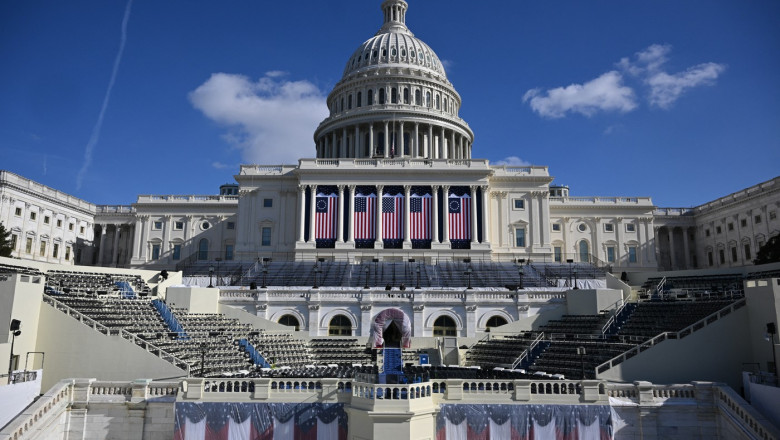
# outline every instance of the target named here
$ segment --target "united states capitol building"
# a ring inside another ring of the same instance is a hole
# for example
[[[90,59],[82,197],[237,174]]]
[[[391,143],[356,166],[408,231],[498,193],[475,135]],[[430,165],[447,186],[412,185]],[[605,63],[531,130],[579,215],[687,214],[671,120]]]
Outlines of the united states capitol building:
[[[777,438],[776,420],[746,403],[736,391],[748,385],[744,365],[758,365],[749,377],[770,377],[776,361],[762,338],[779,315],[771,298],[780,298],[780,264],[755,266],[756,251],[780,231],[780,176],[692,208],[657,207],[650,197],[578,196],[574,186],[557,185],[546,166],[494,165],[474,149],[475,133],[458,114],[463,103],[436,53],[407,28],[405,0],[384,0],[380,30],[349,55],[342,77],[327,97],[328,115],[313,132],[312,155],[293,164],[246,164],[214,195],[140,195],[132,205],[97,205],[7,171],[0,171],[0,221],[11,234],[14,259],[0,259],[0,283],[9,306],[0,315],[0,359],[11,358],[10,383],[46,352],[43,397],[0,431],[0,438],[292,438],[416,438],[545,438],[556,433],[576,438]],[[270,416],[242,415],[249,405],[269,405]],[[765,408],[780,398],[760,394]]]

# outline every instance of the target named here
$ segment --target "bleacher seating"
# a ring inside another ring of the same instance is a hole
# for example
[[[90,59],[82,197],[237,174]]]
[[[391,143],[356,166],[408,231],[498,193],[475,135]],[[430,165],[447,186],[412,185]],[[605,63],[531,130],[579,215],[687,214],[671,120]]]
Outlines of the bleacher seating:
[[[368,349],[364,344],[358,344],[357,339],[351,338],[316,338],[309,341],[309,347],[312,355],[318,364],[351,364],[355,363],[366,364],[375,362],[372,350]]]
[[[560,320],[549,320],[546,324],[541,326],[540,330],[548,334],[576,335],[589,334],[601,334],[603,327],[609,319],[609,314],[602,314],[598,315],[563,315]]]
[[[510,368],[518,357],[534,342],[538,334],[533,332],[520,333],[522,334],[499,337],[491,337],[480,341],[473,345],[466,353],[466,366],[480,366],[483,368],[492,368],[497,367]]]
[[[635,344],[628,343],[612,342],[604,340],[562,340],[552,340],[548,346],[528,369],[534,372],[545,372],[549,374],[561,374],[570,379],[582,379],[583,365],[586,379],[595,379],[595,367],[600,364],[634,347]],[[576,352],[579,347],[585,347],[585,354],[581,356]]]
[[[151,289],[139,275],[113,274],[89,272],[69,271],[57,271],[46,272],[46,286],[58,292],[85,295],[118,295],[123,294],[130,297],[136,294],[143,296],[151,294]],[[128,286],[132,291],[132,295],[127,291]]]
[[[662,288],[663,292],[655,292],[656,288],[663,279],[662,277],[650,277],[641,287],[643,291],[650,295],[664,297],[668,296],[675,297],[695,297],[721,295],[733,292],[742,292],[744,276],[740,274],[721,274],[717,275],[675,276],[667,276]]]
[[[616,333],[620,336],[632,336],[646,339],[654,337],[663,332],[677,332],[714,313],[732,303],[731,299],[721,300],[673,301],[666,302],[652,301],[644,301],[637,304],[636,308],[626,322]]]

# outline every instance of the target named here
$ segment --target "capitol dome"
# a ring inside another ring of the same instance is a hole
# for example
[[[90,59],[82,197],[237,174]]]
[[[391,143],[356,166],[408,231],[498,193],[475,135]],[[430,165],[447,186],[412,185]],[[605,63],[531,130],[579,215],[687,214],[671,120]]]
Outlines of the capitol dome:
[[[438,159],[470,159],[474,135],[467,123],[458,116],[462,99],[447,78],[442,62],[433,50],[410,31],[406,25],[407,2],[403,0],[386,0],[381,5],[384,23],[375,35],[361,44],[348,60],[341,79],[329,94],[327,100],[329,116],[321,122],[314,134],[317,158],[324,159],[407,158]]]

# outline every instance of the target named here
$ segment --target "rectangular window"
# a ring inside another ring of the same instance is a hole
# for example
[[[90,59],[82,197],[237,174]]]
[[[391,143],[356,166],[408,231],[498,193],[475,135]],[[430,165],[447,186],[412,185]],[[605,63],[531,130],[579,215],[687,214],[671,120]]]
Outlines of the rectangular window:
[[[234,257],[234,246],[229,244],[225,246],[225,260],[228,261],[232,261]]]
[[[268,198],[264,198],[266,199],[263,199],[263,207],[265,208],[269,208],[273,206],[273,199]]]
[[[606,248],[607,254],[607,261],[610,262],[615,262],[615,248],[614,246],[610,246]]]
[[[60,228],[62,227],[62,219],[57,219],[56,224],[57,227]]]
[[[25,249],[25,253],[29,254],[32,253],[33,239],[30,237],[29,236],[26,240]]]
[[[734,229],[734,224],[732,223],[728,223],[728,229],[729,231],[733,231]]]
[[[721,226],[717,226],[716,228],[716,232],[717,234],[721,234],[722,233],[722,229]]]
[[[776,212],[774,211],[770,211],[769,214],[769,219],[771,220],[775,220],[776,218]]]
[[[180,260],[181,254],[181,245],[176,243],[173,247],[172,254],[172,259],[176,261]]]
[[[749,260],[751,259],[751,255],[750,246],[747,242],[744,246],[745,260]]]
[[[17,246],[18,236],[14,234],[12,234],[11,237],[11,247],[12,251],[16,251]]]
[[[184,226],[184,222],[180,221],[176,221],[175,223],[174,221],[174,230],[183,230]]]
[[[44,216],[44,224],[50,224],[50,217],[48,216]]]
[[[557,262],[562,262],[562,249],[560,246],[556,246],[555,248],[554,246],[554,261]]]
[[[762,216],[758,215],[754,217],[754,223],[756,224],[760,224],[761,222],[761,217]]]
[[[515,228],[516,247],[525,247],[525,229],[521,228],[517,228],[516,230]]]
[[[22,208],[18,207],[16,207],[15,210],[15,216],[20,217],[22,214]]]
[[[636,263],[637,261],[637,250],[636,246],[629,246],[628,249],[628,259],[629,263]]]
[[[627,223],[626,226],[626,232],[635,232],[635,224],[631,223]]]
[[[736,262],[738,258],[738,255],[736,246],[732,246],[731,249],[731,260],[732,262]]]
[[[70,230],[68,231],[73,231],[74,227],[74,224],[72,223],[70,223],[68,229]]]
[[[71,252],[71,247],[67,246],[65,252],[65,260],[70,260]]]
[[[59,245],[58,243],[54,243],[53,245],[52,256],[54,258],[58,258],[59,250]]]
[[[227,229],[230,230],[234,230],[235,228],[235,222],[227,222]]]
[[[604,232],[614,232],[614,224],[609,223],[605,223],[607,224],[604,224]]]
[[[514,199],[514,209],[519,210],[525,209],[524,208],[524,200],[522,199]]]
[[[41,241],[40,243],[39,252],[39,256],[44,256],[46,255],[46,251],[47,243],[46,241]]]
[[[706,237],[710,237],[710,231],[709,229],[705,229],[705,235]]]
[[[30,212],[30,214],[29,219],[35,221],[37,217],[37,213],[35,212]]]
[[[747,219],[741,219],[740,223],[741,227],[745,228],[746,226],[747,228]]]
[[[713,255],[712,251],[709,251],[708,254],[708,263],[710,267],[714,266],[714,262]]]
[[[152,254],[151,259],[154,260],[158,260],[160,257],[160,250],[161,248],[159,244],[154,244],[152,247]]]
[[[561,229],[561,225],[558,223],[553,223],[552,226],[552,231],[554,231],[559,232]]]
[[[83,226],[81,226],[79,230],[80,232],[80,234],[84,234],[85,232],[85,227]]]
[[[269,227],[263,227],[262,230],[262,238],[261,245],[264,246],[270,246],[271,244],[271,235],[272,229]]]
[[[719,249],[719,261],[721,265],[725,264],[725,253],[724,249]]]
[[[153,230],[161,230],[163,226],[163,222],[161,221],[154,221],[153,224]]]

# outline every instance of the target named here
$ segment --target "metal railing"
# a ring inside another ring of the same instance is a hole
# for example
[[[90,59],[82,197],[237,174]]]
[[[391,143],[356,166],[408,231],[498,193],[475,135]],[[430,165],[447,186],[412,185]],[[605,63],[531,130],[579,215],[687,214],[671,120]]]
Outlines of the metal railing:
[[[544,338],[544,332],[540,332],[536,339],[530,344],[528,348],[524,350],[512,364],[512,370],[518,367],[533,351],[536,347]]]
[[[602,373],[618,365],[636,355],[660,343],[669,339],[673,340],[677,339],[681,339],[707,326],[746,305],[746,300],[743,298],[727,306],[676,332],[664,332],[650,339],[639,344],[635,347],[596,366],[595,370],[596,374]]]
[[[150,343],[123,329],[112,329],[98,322],[76,310],[66,305],[47,295],[43,295],[43,301],[58,310],[76,319],[84,324],[105,335],[110,336],[118,336],[131,342],[150,353],[168,362],[185,371],[189,377],[190,371],[190,365],[185,361],[153,344]]]

